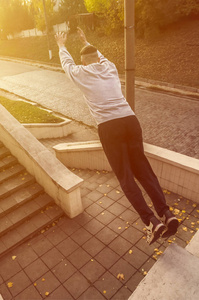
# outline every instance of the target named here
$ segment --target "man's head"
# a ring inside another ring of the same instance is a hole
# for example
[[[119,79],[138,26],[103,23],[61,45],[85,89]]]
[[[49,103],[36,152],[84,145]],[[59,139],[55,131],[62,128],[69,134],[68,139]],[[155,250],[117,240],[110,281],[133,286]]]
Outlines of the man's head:
[[[99,56],[98,58],[97,48],[95,48],[95,47],[91,45],[88,45],[86,46],[82,49],[80,53],[81,55],[81,61],[83,65],[86,65],[99,62]]]

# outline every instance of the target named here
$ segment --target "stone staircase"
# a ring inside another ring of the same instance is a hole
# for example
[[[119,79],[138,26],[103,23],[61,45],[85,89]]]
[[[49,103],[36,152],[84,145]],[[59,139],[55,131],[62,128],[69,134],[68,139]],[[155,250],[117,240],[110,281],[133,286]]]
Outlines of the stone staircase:
[[[43,188],[35,181],[34,177],[30,175],[22,165],[20,165],[15,157],[11,155],[10,151],[4,147],[4,146],[0,141],[0,257],[15,247],[52,224],[64,214],[62,210],[55,204],[53,199],[44,192]]]

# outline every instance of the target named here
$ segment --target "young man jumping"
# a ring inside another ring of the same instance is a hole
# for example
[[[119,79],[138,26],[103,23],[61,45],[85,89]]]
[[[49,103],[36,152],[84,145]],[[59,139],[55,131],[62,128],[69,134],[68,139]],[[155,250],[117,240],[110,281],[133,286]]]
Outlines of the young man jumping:
[[[57,33],[55,37],[59,50],[59,54],[62,67],[67,75],[83,93],[87,104],[98,126],[99,137],[108,160],[114,172],[120,183],[122,189],[127,198],[138,213],[146,226],[147,232],[147,240],[150,245],[160,237],[166,238],[176,233],[179,224],[177,219],[171,212],[166,203],[165,198],[157,178],[152,169],[144,153],[141,127],[134,113],[122,93],[121,86],[117,70],[114,64],[107,59],[93,46],[89,44],[83,31],[78,27],[79,38],[84,46],[80,53],[82,65],[76,65],[72,57],[65,47],[67,37],[67,33]],[[161,221],[157,218],[147,204],[140,189],[136,183],[134,177],[138,180],[146,191],[151,199],[158,216],[164,220]]]

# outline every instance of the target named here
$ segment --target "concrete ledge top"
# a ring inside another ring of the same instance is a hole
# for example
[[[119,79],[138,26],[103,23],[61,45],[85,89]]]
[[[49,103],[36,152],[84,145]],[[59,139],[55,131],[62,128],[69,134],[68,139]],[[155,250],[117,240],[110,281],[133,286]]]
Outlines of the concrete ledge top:
[[[64,118],[64,121],[57,123],[23,123],[21,124],[27,128],[36,127],[49,127],[49,128],[53,126],[54,127],[58,127],[62,126],[61,127],[72,122],[71,120],[61,117],[63,120]]]
[[[129,300],[158,300],[162,299],[167,300],[181,299],[192,300],[199,300],[199,291],[198,287],[199,279],[199,259],[191,254],[187,251],[179,246],[175,244],[171,244],[151,269],[147,275],[140,283],[134,293],[130,296]]]
[[[186,247],[186,250],[195,256],[199,258],[199,231],[197,231],[193,237],[190,242]]]
[[[95,140],[93,141],[80,142],[68,143],[62,143],[57,145],[53,147],[53,149],[59,152],[71,152],[80,151],[85,150],[83,151],[90,150],[88,151],[102,150],[102,146],[99,140]]]

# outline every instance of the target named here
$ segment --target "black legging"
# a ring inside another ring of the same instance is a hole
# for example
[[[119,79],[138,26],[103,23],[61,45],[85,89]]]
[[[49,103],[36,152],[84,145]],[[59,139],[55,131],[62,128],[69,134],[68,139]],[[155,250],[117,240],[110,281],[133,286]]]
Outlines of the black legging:
[[[122,189],[126,196],[140,216],[143,222],[147,225],[149,225],[150,220],[154,215],[153,211],[148,206],[144,198],[140,189],[136,183],[134,177],[139,181],[151,199],[154,205],[156,211],[159,216],[162,217],[165,211],[169,209],[169,208],[166,204],[165,198],[157,178],[152,169],[144,153],[142,135],[142,130],[136,116],[129,116],[122,118],[116,119],[103,123],[98,126],[98,133],[105,153],[112,168],[120,183]]]

